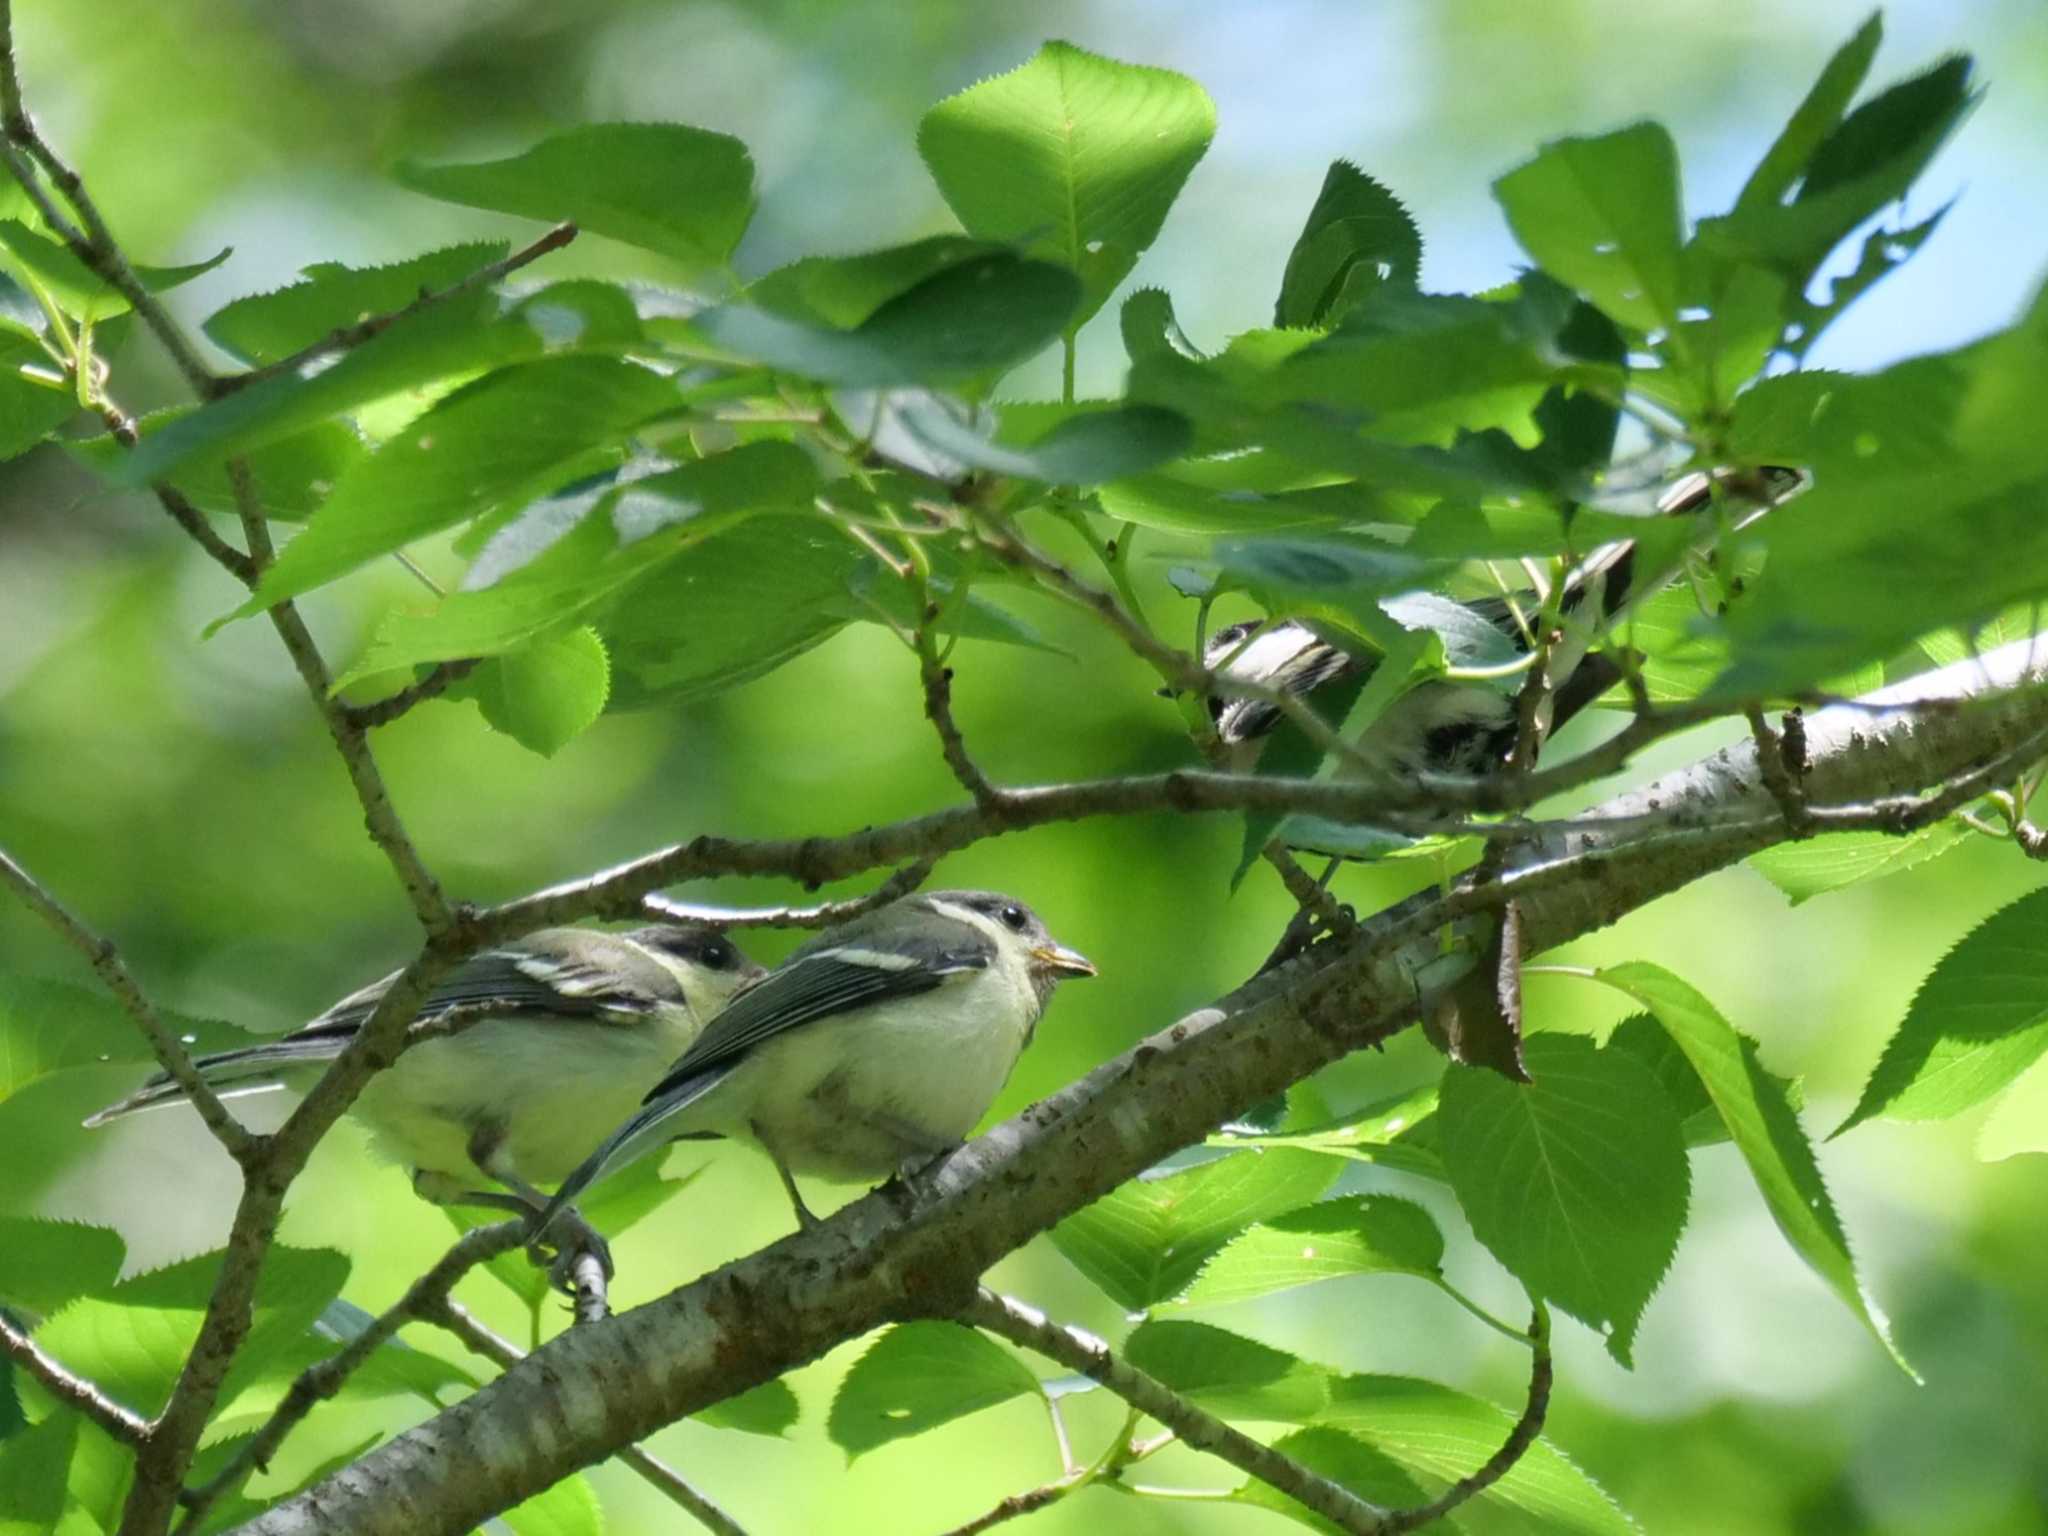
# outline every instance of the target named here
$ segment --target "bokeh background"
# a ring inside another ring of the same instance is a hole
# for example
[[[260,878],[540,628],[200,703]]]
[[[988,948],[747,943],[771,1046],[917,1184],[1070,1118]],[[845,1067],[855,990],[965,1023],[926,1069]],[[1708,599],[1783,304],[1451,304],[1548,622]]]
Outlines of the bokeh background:
[[[1216,96],[1220,133],[1135,281],[1166,285],[1198,344],[1265,322],[1284,256],[1332,156],[1349,156],[1406,198],[1426,232],[1429,287],[1479,288],[1509,276],[1516,254],[1486,187],[1543,139],[1653,115],[1676,133],[1692,212],[1718,210],[1862,8],[1858,1],[1266,0],[1259,4],[1053,0],[1034,6],[660,0],[17,0],[21,60],[32,105],[142,260],[236,254],[173,303],[194,321],[231,296],[279,285],[308,261],[392,259],[500,225],[399,191],[381,172],[397,156],[484,157],[574,121],[667,117],[738,133],[756,153],[763,197],[742,270],[947,228],[912,141],[926,104],[1023,59],[1047,36],[1194,75]],[[1971,1122],[1935,1128],[1868,1125],[1822,1152],[1862,1265],[1927,1384],[1908,1383],[1785,1248],[1729,1148],[1696,1157],[1693,1220],[1626,1374],[1567,1322],[1551,1433],[1660,1536],[2048,1533],[2048,1164],[1976,1159]],[[232,595],[147,503],[102,490],[48,449],[0,472],[0,838],[109,934],[165,1004],[277,1031],[403,957],[410,923],[315,719],[264,625],[199,635]],[[497,899],[699,832],[837,831],[953,798],[919,715],[912,660],[881,633],[855,627],[761,682],[697,707],[607,718],[551,761],[524,753],[459,703],[428,706],[379,738],[398,806],[453,892]],[[1575,948],[1574,959],[1649,956],[1693,979],[1806,1090],[1816,1132],[1838,1121],[1930,962],[2042,873],[1989,845],[1795,910],[1749,870],[1723,873]],[[1102,964],[1105,980],[1064,992],[999,1108],[1014,1109],[1236,982],[1266,950],[1285,907],[1256,877],[1229,897],[1235,827],[1164,819],[1041,831],[949,860],[941,880],[1014,889]],[[1962,341],[2008,321],[2048,268],[2048,15],[2036,0],[1921,0],[1889,7],[1880,80],[1968,49],[1991,89],[1924,183],[1923,206],[1961,194],[1928,248],[1828,333],[1812,364],[1857,369]],[[940,1530],[1058,1470],[1038,1409],[1019,1402],[848,1466],[821,1426],[855,1344],[794,1376],[806,1416],[782,1443],[685,1424],[654,1442],[759,1532]],[[225,1232],[233,1170],[182,1110],[87,1135],[75,1121],[134,1078],[111,1068],[51,1080],[7,1107],[0,1153],[8,1206],[115,1224],[138,1268],[214,1246]],[[1107,642],[1048,608],[1033,614],[1072,659],[984,647],[961,652],[960,714],[989,767],[1012,780],[1157,767],[1186,758],[1176,716]],[[1383,1279],[1335,1284],[1214,1316],[1333,1365],[1425,1374],[1512,1400],[1524,1359],[1419,1284]],[[449,1229],[344,1127],[294,1194],[284,1236],[352,1254],[351,1299],[377,1310],[445,1244]],[[619,1300],[641,1300],[781,1233],[786,1213],[765,1164],[694,1150],[673,1164],[710,1163],[689,1194],[623,1241]],[[1089,1492],[1031,1521],[1042,1532],[1282,1530],[1277,1516]],[[1105,1331],[1120,1320],[1042,1243],[997,1271],[1004,1286]],[[365,575],[307,604],[330,655],[346,659],[402,576]],[[82,979],[77,965],[23,911],[0,904],[0,971]],[[1333,1100],[1379,1096],[1431,1070],[1416,1040],[1329,1074]],[[1616,1014],[1591,988],[1547,978],[1529,988],[1538,1027],[1595,1030]],[[596,1473],[614,1532],[683,1529],[682,1518],[623,1472]],[[117,360],[115,389],[132,408],[177,398],[162,362],[138,342]],[[1452,1249],[1458,1283],[1511,1312],[1514,1289],[1468,1240]],[[1114,388],[1122,356],[1109,320],[1082,336],[1082,384]],[[336,1409],[308,1455],[408,1411]],[[643,257],[584,241],[556,269],[634,272]],[[1099,1395],[1069,1403],[1084,1452],[1115,1423]],[[1156,1480],[1225,1487],[1225,1468],[1164,1457]],[[509,1329],[521,1324],[505,1293],[479,1278],[466,1294]],[[1435,1191],[1358,1169],[1350,1186],[1393,1187],[1444,1208]],[[788,893],[760,884],[689,893],[757,902]],[[1694,736],[1657,754],[1672,764],[1710,744]],[[1361,874],[1345,890],[1367,904],[1385,888]],[[1150,572],[1156,616],[1184,623]]]

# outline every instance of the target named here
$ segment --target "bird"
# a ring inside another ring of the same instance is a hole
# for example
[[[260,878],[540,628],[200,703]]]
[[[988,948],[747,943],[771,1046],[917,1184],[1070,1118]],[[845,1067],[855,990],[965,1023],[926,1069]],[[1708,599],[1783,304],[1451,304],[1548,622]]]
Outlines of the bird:
[[[753,1143],[772,1160],[802,1228],[816,1222],[795,1181],[799,1173],[839,1182],[875,1182],[946,1152],[964,1140],[1001,1091],[1060,980],[1098,974],[1086,957],[1054,940],[1041,919],[1027,905],[997,891],[945,890],[902,897],[816,937],[732,1001],[648,1092],[644,1103],[563,1184],[535,1230],[542,1235],[560,1212],[596,1179],[675,1139],[725,1136]]]
[[[365,1084],[349,1113],[370,1132],[373,1152],[410,1170],[415,1191],[434,1203],[507,1209],[531,1217],[547,1204],[541,1190],[570,1174],[597,1143],[603,1129],[628,1113],[737,991],[767,974],[721,932],[705,925],[664,923],[618,932],[549,927],[473,955],[433,988],[418,1010],[417,1023],[428,1023],[479,1005],[485,1014],[449,1036],[419,1041]],[[259,1045],[204,1056],[194,1063],[200,1075],[223,1099],[289,1087],[304,1090],[350,1044],[397,977],[395,972],[339,1000],[298,1030]],[[134,1092],[85,1119],[88,1128],[184,1099],[182,1088],[160,1072]]]
[[[1478,682],[1438,678],[1409,689],[1380,712],[1354,745],[1369,764],[1394,776],[1430,773],[1480,776],[1503,767],[1520,733],[1513,694]],[[1647,581],[1636,568],[1636,544],[1626,540],[1603,545],[1566,575],[1558,606],[1564,623],[1549,660],[1553,683],[1541,729],[1552,733],[1612,687],[1624,675],[1616,658],[1588,647],[1625,606],[1667,583],[1673,572],[1654,573]],[[1203,647],[1203,667],[1209,674],[1303,697],[1363,666],[1369,673],[1379,660],[1334,644],[1302,619],[1276,617],[1232,624],[1217,631]],[[1656,504],[1662,516],[1696,512],[1714,503],[1718,485],[1734,485],[1760,512],[1804,486],[1802,471],[1768,465],[1738,480],[1733,471],[1694,471],[1671,484]],[[1206,702],[1227,768],[1249,772],[1258,757],[1260,740],[1278,726],[1283,714],[1272,702],[1217,691]],[[1461,605],[1496,629],[1526,656],[1531,644],[1526,614],[1503,596],[1474,600]]]

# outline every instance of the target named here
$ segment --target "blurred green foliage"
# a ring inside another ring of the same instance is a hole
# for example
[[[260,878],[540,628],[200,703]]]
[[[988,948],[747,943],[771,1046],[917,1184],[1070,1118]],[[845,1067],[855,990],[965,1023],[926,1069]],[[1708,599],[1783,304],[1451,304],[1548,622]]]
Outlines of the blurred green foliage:
[[[815,249],[855,249],[944,227],[909,134],[925,105],[1021,58],[1047,35],[1185,71],[1218,97],[1220,136],[1137,278],[1171,286],[1184,324],[1211,338],[1265,322],[1297,216],[1338,153],[1404,193],[1427,234],[1432,287],[1505,280],[1511,248],[1483,188],[1539,140],[1655,113],[1721,199],[1857,14],[1845,7],[1448,3],[1119,8],[1071,2],[1014,14],[948,6],[457,3],[19,4],[28,95],[140,258],[167,264],[235,246],[233,259],[174,298],[184,316],[284,282],[309,260],[376,262],[497,226],[399,189],[389,165],[510,154],[553,126],[616,118],[678,117],[739,136],[760,162],[764,205],[736,259],[750,275]],[[166,1006],[264,1031],[289,1027],[402,956],[412,927],[315,717],[266,630],[244,623],[198,637],[239,596],[155,512],[49,450],[0,470],[0,839],[107,934]],[[1697,1159],[1692,1222],[1621,1374],[1593,1335],[1562,1319],[1554,1438],[1657,1534],[2039,1536],[2048,1476],[2048,1307],[2037,1247],[2048,1198],[2036,1159],[1977,1163],[1964,1127],[1870,1126],[1823,1153],[1862,1266],[1927,1387],[1902,1379],[1771,1229],[1732,1147]],[[707,830],[768,834],[852,829],[955,797],[921,719],[912,657],[873,626],[856,625],[735,693],[605,717],[550,758],[522,751],[463,701],[430,705],[379,737],[396,803],[452,892],[503,898]],[[1695,980],[1780,1073],[1805,1080],[1811,1125],[1838,1121],[1936,955],[2040,877],[1999,850],[1971,846],[1902,882],[1867,885],[1796,909],[1749,869],[1711,879],[1572,949],[1574,964],[1651,958]],[[1113,980],[1063,994],[995,1113],[1016,1109],[1225,988],[1257,964],[1289,907],[1257,873],[1226,903],[1240,829],[1166,817],[1053,828],[956,856],[940,878],[1016,890]],[[2039,10],[2014,4],[1894,9],[1884,74],[1961,46],[1987,60],[1997,88],[1934,182],[1968,194],[1915,262],[1833,331],[1809,363],[1879,364],[2007,320],[2038,276],[2048,185],[2025,147],[2048,90]],[[804,1417],[781,1441],[684,1424],[656,1445],[758,1530],[940,1528],[1058,1470],[1038,1406],[1016,1401],[848,1466],[825,1437],[825,1407],[859,1345],[794,1375]],[[62,1214],[119,1228],[133,1272],[215,1247],[232,1201],[232,1167],[182,1110],[87,1136],[77,1119],[133,1082],[132,1066],[37,1082],[0,1107],[11,1213]],[[991,772],[1012,781],[1152,769],[1188,761],[1181,720],[1130,656],[1049,603],[1026,615],[1061,653],[988,645],[962,652],[957,708]],[[1345,1370],[1416,1373],[1508,1399],[1524,1360],[1424,1284],[1382,1276],[1227,1304],[1217,1321]],[[294,1193],[282,1240],[351,1256],[344,1296],[375,1311],[445,1247],[449,1228],[343,1127]],[[768,1169],[743,1153],[687,1149],[669,1163],[703,1176],[619,1244],[624,1305],[781,1234],[785,1212]],[[1222,1531],[1279,1523],[1229,1507],[1153,1504],[1094,1490],[1034,1518],[1036,1530]],[[1503,1312],[1515,1296],[1431,1181],[1360,1166],[1340,1188],[1411,1195],[1444,1218],[1447,1274]],[[420,1412],[416,1402],[349,1399],[296,1436],[273,1474],[277,1485]],[[406,576],[393,569],[306,600],[331,655],[353,656]],[[997,1280],[1098,1328],[1116,1315],[1047,1244],[1001,1265]],[[1434,1070],[1412,1038],[1318,1082],[1333,1103],[1379,1099]],[[80,980],[74,963],[23,910],[0,904],[0,973]],[[1568,982],[1530,981],[1537,1027],[1606,1025],[1627,1009]],[[594,1473],[614,1530],[667,1529],[675,1515],[625,1475]],[[146,340],[114,359],[131,408],[179,398]],[[479,1274],[460,1293],[516,1338],[534,1323],[511,1289]],[[1396,865],[1344,876],[1344,897],[1368,908],[1428,877]],[[1080,342],[1082,380],[1113,381],[1123,360],[1104,321]],[[1078,1440],[1097,1444],[1119,1415],[1096,1393],[1067,1403]],[[1214,1487],[1219,1469],[1173,1451],[1156,1478]],[[793,891],[738,883],[701,894],[757,904]],[[616,274],[637,260],[615,248],[563,260]],[[1163,570],[1139,567],[1145,602],[1172,612]],[[1255,196],[1291,211],[1268,221],[1234,215]],[[1652,764],[1680,762],[1708,742],[1667,742]]]

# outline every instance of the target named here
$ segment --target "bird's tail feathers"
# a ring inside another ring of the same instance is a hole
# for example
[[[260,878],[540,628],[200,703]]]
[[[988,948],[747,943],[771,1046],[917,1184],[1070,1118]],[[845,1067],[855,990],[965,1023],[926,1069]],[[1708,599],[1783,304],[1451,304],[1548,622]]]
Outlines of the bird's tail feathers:
[[[537,1220],[531,1237],[536,1241],[542,1238],[556,1217],[586,1189],[610,1173],[678,1138],[667,1126],[674,1116],[698,1101],[727,1077],[732,1069],[728,1066],[691,1077],[650,1101],[609,1136],[563,1183]]]
[[[194,1064],[202,1079],[223,1099],[276,1090],[287,1085],[282,1074],[292,1067],[331,1060],[347,1043],[347,1039],[328,1037],[299,1040],[290,1038],[202,1057]],[[132,1094],[92,1114],[81,1123],[90,1129],[139,1112],[185,1101],[184,1090],[164,1073],[157,1073]]]

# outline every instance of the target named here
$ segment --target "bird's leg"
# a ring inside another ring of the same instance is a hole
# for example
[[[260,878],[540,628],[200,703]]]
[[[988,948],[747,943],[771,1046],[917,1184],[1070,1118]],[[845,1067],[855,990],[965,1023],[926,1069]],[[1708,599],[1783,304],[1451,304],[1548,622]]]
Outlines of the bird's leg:
[[[587,1286],[577,1273],[579,1260],[586,1254],[595,1260],[604,1282],[616,1274],[608,1243],[572,1206],[556,1215],[549,1231],[557,1235],[550,1241],[531,1241],[527,1250],[534,1264],[546,1267],[553,1286],[578,1298],[580,1316],[584,1313]],[[502,1127],[486,1124],[473,1131],[467,1150],[478,1171],[510,1192],[464,1192],[464,1202],[511,1210],[534,1220],[550,1205],[548,1197],[501,1162]],[[552,1260],[545,1256],[549,1246],[555,1251]]]
[[[806,1231],[820,1224],[820,1219],[808,1208],[801,1195],[791,1170],[759,1122],[755,1120],[750,1126],[752,1133],[772,1162],[795,1211],[800,1229]]]

